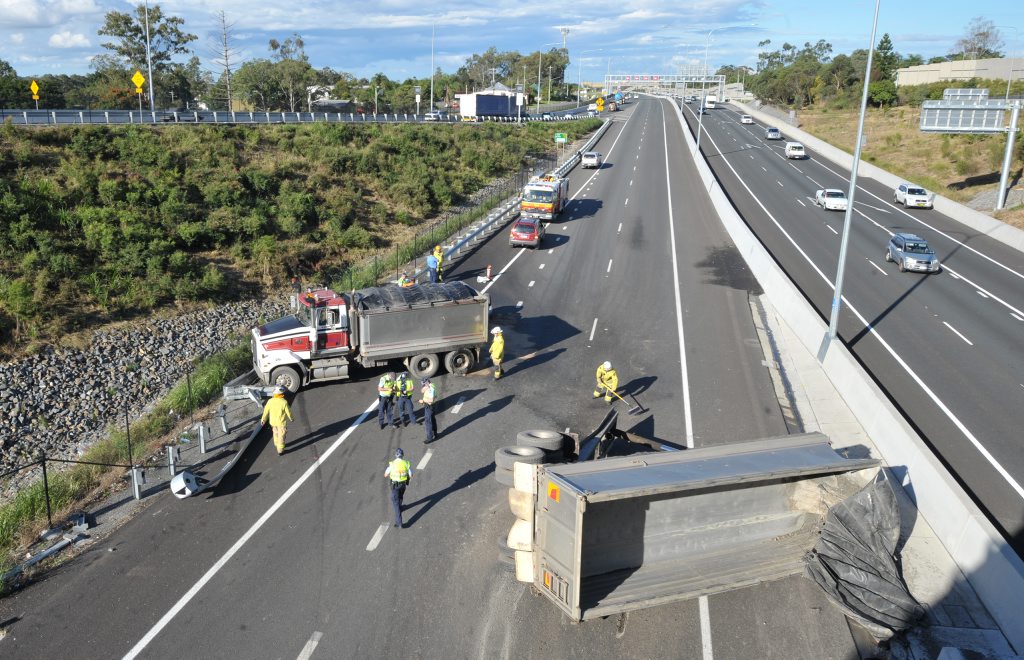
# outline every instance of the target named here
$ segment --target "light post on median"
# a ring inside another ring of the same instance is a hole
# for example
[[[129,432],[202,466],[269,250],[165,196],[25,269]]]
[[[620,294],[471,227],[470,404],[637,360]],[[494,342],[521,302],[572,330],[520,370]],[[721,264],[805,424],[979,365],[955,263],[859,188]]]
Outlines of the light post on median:
[[[542,93],[542,69],[543,47],[558,45],[558,42],[552,42],[543,45],[539,50],[537,82],[537,98],[536,111],[539,116],[540,113],[540,105]]]
[[[698,121],[698,133],[696,143],[696,152],[699,154],[701,135],[702,131],[702,118],[706,108],[705,90],[706,86],[706,79],[708,76],[708,57],[711,38],[712,34],[716,31],[724,29],[730,29],[737,26],[723,26],[710,30],[707,35],[704,63],[704,70],[702,76],[701,101],[700,101]],[[755,23],[744,27],[756,27]]]
[[[842,297],[842,291],[848,242],[849,238],[859,164],[863,140],[863,131],[866,112],[866,108],[879,11],[880,0],[875,0],[874,16],[863,85],[861,105],[856,142],[849,187],[847,208],[845,214],[837,271],[829,328],[818,354],[819,361],[823,361],[829,342],[837,337],[838,320]]]

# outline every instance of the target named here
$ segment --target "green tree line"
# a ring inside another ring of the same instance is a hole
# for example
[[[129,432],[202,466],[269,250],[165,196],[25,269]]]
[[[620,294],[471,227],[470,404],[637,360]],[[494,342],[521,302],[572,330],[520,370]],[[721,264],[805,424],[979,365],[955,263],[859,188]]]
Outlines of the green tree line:
[[[292,275],[345,267],[375,249],[389,245],[425,219],[462,200],[494,178],[517,171],[530,154],[551,150],[550,125],[383,125],[313,124],[270,126],[91,126],[28,128],[0,124],[0,351],[9,352],[31,340],[54,340],[67,333],[177,302],[216,300],[247,294]],[[598,126],[594,118],[558,127],[573,139]]]

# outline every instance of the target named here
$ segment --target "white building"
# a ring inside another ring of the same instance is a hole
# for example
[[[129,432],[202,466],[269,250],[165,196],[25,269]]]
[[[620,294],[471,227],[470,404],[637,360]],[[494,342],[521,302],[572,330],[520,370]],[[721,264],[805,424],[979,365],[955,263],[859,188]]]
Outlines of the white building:
[[[1018,80],[1024,78],[1024,58],[990,58],[992,59],[960,60],[921,65],[898,69],[896,75],[896,86],[925,84],[943,81],[951,81],[968,80],[972,78],[1008,80]]]

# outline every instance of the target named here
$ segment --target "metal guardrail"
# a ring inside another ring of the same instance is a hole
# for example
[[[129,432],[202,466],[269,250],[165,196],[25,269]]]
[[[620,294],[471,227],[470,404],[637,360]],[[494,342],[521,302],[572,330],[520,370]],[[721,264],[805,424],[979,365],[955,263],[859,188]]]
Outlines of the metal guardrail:
[[[9,121],[13,124],[30,126],[95,124],[102,125],[164,124],[168,123],[197,125],[208,124],[287,124],[323,122],[332,123],[462,123],[459,115],[444,115],[428,120],[425,115],[405,113],[387,113],[379,114],[328,112],[262,112],[192,111],[188,112],[168,111],[86,110],[36,110],[0,109],[0,121]],[[546,118],[535,116],[519,117],[481,117],[470,123],[487,122],[514,123],[525,122],[550,122],[580,119],[583,115],[578,114],[561,114]]]

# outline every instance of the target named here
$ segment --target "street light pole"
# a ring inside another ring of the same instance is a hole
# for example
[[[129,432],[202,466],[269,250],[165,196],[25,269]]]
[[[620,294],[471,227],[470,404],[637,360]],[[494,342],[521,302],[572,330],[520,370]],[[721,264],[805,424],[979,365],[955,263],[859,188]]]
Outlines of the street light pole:
[[[150,35],[148,15],[148,0],[145,1],[145,16],[146,46],[147,67],[148,73],[149,91],[150,109],[152,113],[154,110],[153,81],[150,42]]]
[[[432,23],[431,57],[431,68],[430,91],[430,112],[434,112],[434,75],[435,71],[434,60],[434,51],[435,27]]]
[[[723,28],[714,28],[708,32],[705,51],[704,68],[702,75],[701,100],[700,100],[698,120],[698,133],[696,143],[696,153],[699,154],[702,129],[702,119],[706,109],[706,100],[705,93],[709,51],[711,36],[713,32]]]
[[[863,131],[866,112],[866,108],[879,11],[880,0],[876,0],[867,61],[863,85],[861,105],[855,149],[849,187],[847,208],[845,214],[834,293],[831,309],[830,322],[826,340],[823,344],[818,357],[822,361],[828,343],[837,337],[839,314],[841,304],[843,283],[848,242],[849,238],[859,164],[863,140]]]
[[[581,56],[578,63],[578,78],[577,101],[578,108],[581,104],[582,81],[581,72],[582,66],[582,62],[583,58]],[[579,54],[582,55],[587,53],[598,52],[602,52],[604,49],[589,49],[580,52]]]

